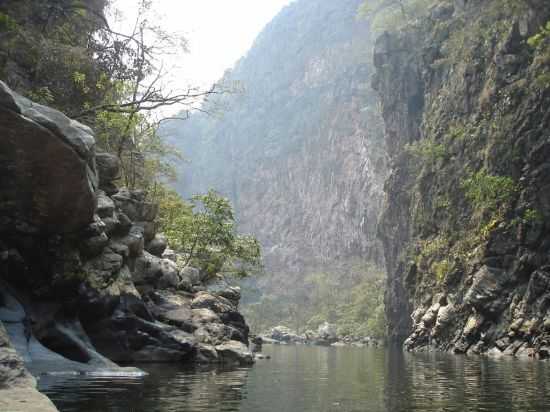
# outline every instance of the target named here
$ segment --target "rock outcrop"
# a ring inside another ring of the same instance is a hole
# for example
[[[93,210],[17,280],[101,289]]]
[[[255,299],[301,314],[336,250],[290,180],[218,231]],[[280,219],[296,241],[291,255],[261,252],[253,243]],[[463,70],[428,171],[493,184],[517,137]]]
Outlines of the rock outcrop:
[[[56,371],[96,372],[141,373],[136,369],[119,368],[114,362],[222,362],[248,364],[254,361],[248,349],[248,327],[238,309],[240,290],[226,285],[208,293],[202,273],[192,268],[180,268],[166,252],[166,239],[158,233],[155,221],[159,206],[149,201],[143,192],[117,188],[116,183],[120,173],[118,159],[106,153],[96,153],[93,134],[90,129],[45,106],[38,105],[16,94],[0,82],[0,284],[0,320],[5,323],[0,351],[0,370],[6,370],[3,386],[15,389],[15,375],[19,374],[32,384],[23,368],[23,360],[32,372],[38,374]],[[9,347],[8,336],[14,347]]]
[[[503,7],[502,1],[446,1],[427,11],[427,16],[399,32],[386,32],[375,42],[374,59],[377,71],[372,84],[380,93],[386,130],[386,142],[393,166],[391,175],[386,185],[387,201],[379,232],[384,243],[388,276],[386,307],[390,336],[405,343],[406,348],[413,350],[433,348],[461,353],[515,354],[546,358],[550,349],[549,320],[550,284],[548,252],[550,223],[548,189],[548,129],[550,125],[550,85],[548,81],[548,47],[530,47],[527,42],[550,17],[548,1],[519,2]]]
[[[37,391],[35,378],[26,370],[23,360],[12,346],[7,332],[1,321],[0,324],[0,410],[4,411],[23,412],[53,412],[58,411],[48,398]]]

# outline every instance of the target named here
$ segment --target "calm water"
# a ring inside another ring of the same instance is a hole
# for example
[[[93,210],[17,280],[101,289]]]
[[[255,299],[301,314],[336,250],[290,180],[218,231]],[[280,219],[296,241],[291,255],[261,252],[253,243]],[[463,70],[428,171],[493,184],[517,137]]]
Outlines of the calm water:
[[[264,353],[272,356],[271,360],[258,361],[254,367],[227,370],[213,369],[185,369],[166,366],[145,368],[150,374],[147,378],[125,379],[75,378],[47,377],[40,380],[40,389],[50,397],[61,411],[100,412],[145,411],[149,412],[222,411],[263,412],[333,412],[466,411],[545,411],[550,411],[550,363],[507,359],[495,360],[438,354],[407,354],[398,350],[363,348],[333,348],[294,346],[265,346]]]

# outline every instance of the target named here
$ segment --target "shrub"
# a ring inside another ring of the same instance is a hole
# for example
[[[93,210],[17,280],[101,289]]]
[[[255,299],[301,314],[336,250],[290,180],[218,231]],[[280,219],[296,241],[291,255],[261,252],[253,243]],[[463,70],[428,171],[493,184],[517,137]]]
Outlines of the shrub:
[[[508,205],[514,198],[518,191],[518,187],[512,178],[507,176],[500,176],[488,174],[485,170],[480,170],[462,181],[462,188],[465,190],[467,198],[475,208],[484,211],[496,212],[500,208]]]
[[[233,210],[230,201],[212,190],[203,195],[195,195],[189,203],[182,200],[176,192],[166,189],[159,202],[160,208],[159,217],[162,229],[172,247],[185,256],[182,263],[185,267],[190,264],[202,270],[207,276],[212,277],[219,272],[235,275],[243,277],[260,268],[261,252],[259,243],[254,237],[237,233]]]

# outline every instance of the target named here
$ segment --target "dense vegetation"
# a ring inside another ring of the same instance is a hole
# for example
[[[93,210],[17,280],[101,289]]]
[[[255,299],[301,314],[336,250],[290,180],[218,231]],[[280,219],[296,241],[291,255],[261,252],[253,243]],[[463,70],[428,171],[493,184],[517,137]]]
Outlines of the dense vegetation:
[[[211,190],[206,195],[195,195],[190,202],[186,202],[174,191],[167,189],[162,189],[167,192],[160,196],[160,225],[171,246],[180,252],[181,265],[186,266],[190,265],[203,271],[207,277],[211,278],[220,273],[243,277],[254,271],[258,271],[261,265],[260,256],[260,246],[257,240],[249,235],[240,235],[236,233],[234,213],[229,200]]]

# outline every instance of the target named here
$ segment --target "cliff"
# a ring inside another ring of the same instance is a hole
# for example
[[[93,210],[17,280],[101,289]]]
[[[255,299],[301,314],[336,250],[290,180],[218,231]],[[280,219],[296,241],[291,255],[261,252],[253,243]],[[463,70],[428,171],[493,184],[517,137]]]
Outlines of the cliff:
[[[427,13],[427,17],[410,24],[400,31],[386,32],[376,42],[374,57],[377,72],[372,83],[381,96],[388,151],[391,158],[391,175],[386,184],[387,200],[379,231],[384,244],[388,274],[386,305],[390,337],[405,342],[405,348],[413,350],[432,348],[460,353],[483,353],[546,357],[550,356],[550,278],[548,254],[550,216],[549,212],[548,133],[550,118],[549,56],[547,42],[535,46],[530,40],[550,18],[550,9],[547,1],[471,1],[442,2]]]
[[[205,108],[211,115],[193,113],[189,120],[168,124],[164,134],[183,151],[190,163],[180,168],[180,179],[176,186],[183,195],[204,192],[212,187],[229,196],[235,203],[241,230],[252,233],[262,242],[266,274],[255,282],[264,298],[272,300],[277,309],[266,304],[246,312],[266,328],[284,320],[303,328],[314,305],[326,300],[315,296],[313,290],[329,282],[334,291],[345,290],[343,301],[373,270],[380,273],[384,263],[382,246],[376,236],[378,216],[382,209],[386,162],[382,120],[377,110],[378,98],[370,88],[370,78],[373,72],[371,60],[373,38],[368,22],[357,19],[357,9],[361,1],[328,2],[317,0],[299,0],[284,8],[258,37],[250,50],[220,82],[234,88],[236,92],[209,101]],[[257,302],[250,291],[245,297],[248,302]],[[334,297],[327,304],[335,306],[341,303]],[[319,319],[310,326],[315,328],[326,319]],[[299,306],[292,314],[289,306]]]

